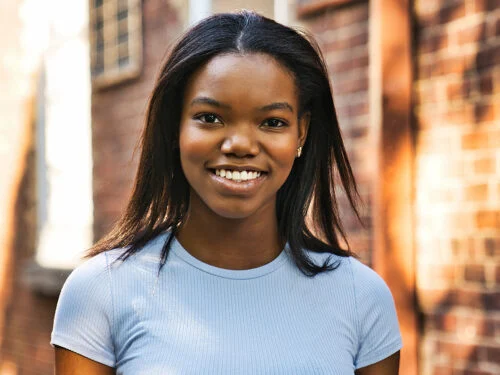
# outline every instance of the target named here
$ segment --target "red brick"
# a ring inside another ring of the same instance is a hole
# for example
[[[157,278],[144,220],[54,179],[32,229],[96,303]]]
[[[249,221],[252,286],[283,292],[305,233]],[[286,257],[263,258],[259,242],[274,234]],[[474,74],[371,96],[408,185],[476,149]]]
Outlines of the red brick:
[[[365,31],[355,35],[342,39],[338,39],[324,45],[323,48],[324,51],[342,51],[350,48],[357,47],[368,44],[368,32],[366,29]]]
[[[336,8],[308,17],[302,20],[308,25],[308,28],[315,34],[320,34],[326,31],[336,29],[347,26],[352,26],[366,23],[368,21],[369,11],[367,4],[357,4],[352,6],[348,6],[341,8]]]
[[[462,258],[465,254],[465,256],[470,257],[474,255],[476,251],[477,247],[473,238],[469,238],[454,238],[450,239],[453,256],[457,258]]]
[[[472,43],[477,43],[486,39],[486,27],[484,23],[479,24],[474,26],[459,30],[457,34],[457,40],[459,46]]]
[[[492,46],[488,46],[482,49],[476,56],[476,66],[479,71],[495,66],[500,65],[500,45],[494,45]]]
[[[473,265],[469,264],[464,267],[464,280],[470,282],[484,283],[486,278],[485,275],[485,270],[483,265]]]
[[[500,256],[500,238],[486,238],[484,241],[485,253],[487,256],[492,257],[496,257]]]
[[[419,78],[422,79],[429,79],[433,77],[438,76],[440,73],[438,64],[428,61],[430,62],[420,62],[418,69]]]
[[[480,184],[476,185],[468,186],[465,191],[465,196],[467,200],[472,201],[487,201],[488,199],[488,185],[486,184]]]
[[[466,330],[472,329],[473,336],[485,338],[495,337],[495,332],[496,326],[500,321],[500,320],[496,320],[485,315],[473,315],[469,316],[463,316],[459,318],[457,324],[461,329]]]
[[[474,107],[470,104],[465,103],[461,104],[449,106],[445,114],[445,118],[448,124],[453,124],[462,125],[469,124],[474,122]]]
[[[351,93],[363,91],[367,91],[368,87],[368,79],[361,77],[363,78],[355,78],[347,79],[334,85],[333,90],[335,92],[341,94]]]
[[[420,307],[424,313],[425,312],[430,313],[435,311],[438,309],[449,306],[451,301],[450,299],[452,291],[447,289],[438,289],[420,288],[418,292],[418,296]]]
[[[348,106],[348,114],[351,118],[356,116],[360,116],[369,114],[369,106],[368,102],[363,102],[359,103],[356,103]]]
[[[496,114],[496,110],[498,106],[498,102],[495,102],[499,99],[494,99],[490,102],[484,103],[476,103],[474,110],[475,123],[487,122],[491,122],[495,121],[497,117]]]
[[[467,289],[456,289],[448,292],[448,293],[445,299],[441,301],[442,306],[459,306],[477,309],[482,309],[486,311],[493,310],[500,310],[500,292],[490,292]]]
[[[473,149],[479,149],[488,147],[488,134],[485,132],[473,132],[475,133],[471,133],[463,135],[462,140],[462,147],[464,150]]]
[[[438,69],[434,72],[440,75],[457,74],[463,74],[469,70],[473,68],[473,62],[471,57],[466,55],[456,55],[445,58],[441,60],[436,63],[436,69]]]
[[[328,67],[331,73],[333,73],[334,77],[338,76],[338,73],[342,73],[347,72],[351,70],[359,68],[368,67],[369,61],[368,55],[364,56],[360,56],[352,59],[343,60],[332,62]]]
[[[464,17],[466,12],[465,1],[457,1],[459,2],[453,3],[449,6],[445,6],[439,9],[438,14],[438,19],[440,24],[448,23],[458,19]]]
[[[449,43],[449,38],[446,33],[442,32],[443,33],[426,34],[428,35],[422,37],[417,40],[417,50],[423,54],[435,52],[448,47]]]
[[[438,343],[439,352],[453,361],[458,360],[465,360],[470,363],[476,362],[478,360],[478,356],[479,350],[477,346],[472,344],[468,344],[455,342],[442,342],[442,341]]]
[[[476,224],[479,229],[496,229],[500,228],[500,211],[496,210],[482,210],[476,213]]]
[[[457,327],[457,316],[452,313],[438,313],[434,314],[429,314],[426,318],[430,329],[448,332],[452,332],[456,331]]]
[[[482,157],[478,159],[473,162],[473,168],[474,174],[479,175],[483,175],[492,174],[495,172],[495,168],[496,162],[494,157],[490,156],[488,157]]]
[[[473,11],[475,12],[479,12],[492,11],[497,9],[500,8],[500,1],[498,0],[473,0]]]
[[[440,365],[436,365],[434,368],[432,375],[453,375],[455,374],[454,369],[453,367],[449,366]]]
[[[500,17],[499,15],[496,19],[492,19],[489,26],[489,32],[488,36],[491,38],[497,38],[500,34]]]
[[[489,371],[485,371],[480,369],[466,369],[464,370],[460,370],[455,373],[457,375],[494,375],[493,373]]]
[[[447,98],[450,100],[465,99],[469,98],[473,90],[473,82],[469,79],[465,79],[460,81],[450,82],[448,83],[446,91],[447,93]]]
[[[498,347],[487,347],[486,350],[486,360],[494,363],[498,363],[500,356],[500,346],[496,346]]]
[[[432,103],[436,103],[438,100],[435,85],[421,85],[415,90],[414,99],[414,104],[417,106],[423,104]]]
[[[489,95],[493,94],[493,75],[490,73],[486,73],[480,78],[479,83],[479,90],[482,95]]]
[[[434,282],[448,282],[452,283],[457,277],[457,270],[455,265],[450,265],[430,265],[426,267],[426,277],[427,277]]]

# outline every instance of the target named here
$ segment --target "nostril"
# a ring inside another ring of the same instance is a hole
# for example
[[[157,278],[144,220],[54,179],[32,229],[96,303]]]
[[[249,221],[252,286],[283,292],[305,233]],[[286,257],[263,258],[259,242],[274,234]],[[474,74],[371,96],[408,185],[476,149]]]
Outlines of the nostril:
[[[225,139],[221,146],[221,151],[228,156],[241,158],[244,157],[253,157],[259,153],[259,147],[254,137],[238,135],[234,135]]]

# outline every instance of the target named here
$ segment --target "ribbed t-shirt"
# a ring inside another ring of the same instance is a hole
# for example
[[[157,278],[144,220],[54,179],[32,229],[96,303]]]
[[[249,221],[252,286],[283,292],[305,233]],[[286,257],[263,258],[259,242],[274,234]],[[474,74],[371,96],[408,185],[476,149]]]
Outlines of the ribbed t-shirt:
[[[191,255],[174,239],[166,264],[159,273],[160,252],[167,236],[163,234],[151,241],[140,251],[124,261],[116,261],[123,250],[112,250],[95,256],[74,270],[63,287],[57,306],[51,343],[117,369],[117,374],[129,375],[182,374],[317,374],[340,375],[354,374],[354,370],[377,362],[400,350],[402,343],[393,298],[384,281],[371,269],[352,257],[332,256],[332,261],[338,262],[338,269],[309,277],[301,273],[285,249],[277,258],[264,266],[247,270],[231,270],[218,268],[202,262]],[[307,252],[316,263],[320,264],[330,255]]]

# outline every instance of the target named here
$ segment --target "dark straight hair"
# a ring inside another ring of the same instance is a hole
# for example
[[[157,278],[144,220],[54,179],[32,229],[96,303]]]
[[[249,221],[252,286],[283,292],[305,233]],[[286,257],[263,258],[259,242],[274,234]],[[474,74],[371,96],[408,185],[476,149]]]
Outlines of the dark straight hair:
[[[314,264],[305,250],[347,256],[354,255],[349,249],[342,249],[341,240],[348,243],[341,224],[335,189],[338,179],[345,192],[351,207],[359,220],[357,205],[359,198],[354,178],[343,143],[335,110],[327,70],[319,48],[312,37],[253,12],[244,11],[237,13],[217,14],[205,19],[187,31],[174,47],[161,69],[149,102],[141,143],[141,154],[133,191],[125,212],[111,232],[93,246],[88,252],[88,257],[115,248],[124,248],[121,259],[125,259],[138,251],[150,240],[162,232],[171,231],[163,246],[160,268],[165,264],[172,240],[187,216],[189,205],[189,185],[181,168],[178,142],[183,93],[190,76],[215,56],[222,54],[241,54],[262,53],[272,57],[293,73],[298,90],[299,116],[310,114],[310,124],[302,155],[296,159],[289,176],[277,194],[276,212],[280,239],[288,244],[288,250],[295,263],[303,273],[310,276],[335,268],[338,264],[329,258],[322,264]]]

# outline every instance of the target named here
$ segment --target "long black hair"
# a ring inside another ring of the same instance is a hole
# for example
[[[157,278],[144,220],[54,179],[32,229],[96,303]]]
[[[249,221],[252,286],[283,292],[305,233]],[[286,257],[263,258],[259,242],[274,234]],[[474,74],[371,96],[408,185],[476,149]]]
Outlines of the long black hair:
[[[125,248],[120,259],[125,259],[138,251],[150,240],[163,231],[171,231],[163,247],[160,269],[166,260],[172,240],[187,216],[189,205],[189,185],[181,168],[179,152],[179,130],[183,93],[188,80],[193,73],[216,55],[232,53],[238,54],[259,53],[270,55],[294,74],[298,90],[299,116],[308,113],[310,117],[310,125],[301,157],[296,159],[289,176],[277,194],[276,211],[280,238],[287,243],[291,257],[302,272],[310,276],[335,268],[336,264],[329,259],[320,265],[314,263],[304,250],[348,256],[353,255],[350,250],[342,248],[341,240],[348,243],[340,220],[337,200],[334,189],[339,180],[358,219],[357,206],[359,195],[343,143],[335,110],[327,70],[321,53],[314,39],[305,33],[287,27],[253,12],[244,11],[237,13],[216,14],[205,19],[187,31],[175,46],[161,69],[149,102],[141,143],[141,155],[132,195],[125,212],[112,231],[89,250],[89,256],[118,247]]]

